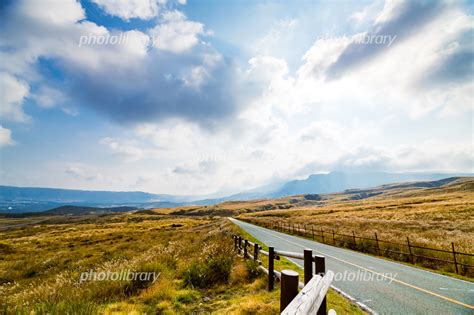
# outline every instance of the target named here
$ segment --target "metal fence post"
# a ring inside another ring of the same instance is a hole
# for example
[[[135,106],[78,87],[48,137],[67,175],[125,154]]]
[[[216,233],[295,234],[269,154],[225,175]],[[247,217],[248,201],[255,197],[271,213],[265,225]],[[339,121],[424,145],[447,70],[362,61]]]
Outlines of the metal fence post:
[[[456,254],[455,249],[454,242],[452,242],[452,250],[453,254],[454,262],[456,273],[457,274],[459,274],[457,261],[456,258]]]
[[[269,247],[269,252],[268,273],[269,271],[268,278],[268,290],[271,291],[274,289],[274,260],[275,256],[274,247]]]
[[[304,281],[305,285],[312,279],[313,275],[313,261],[312,250],[310,249],[304,249]]]
[[[407,237],[407,242],[410,256],[411,262],[413,265],[414,263],[414,259],[411,248],[410,244],[409,237]]]
[[[325,256],[316,255],[314,256],[315,264],[315,273],[321,276],[324,276],[325,272]],[[317,313],[319,315],[326,315],[327,305],[326,297],[324,297],[323,301]]]
[[[281,273],[281,281],[280,304],[280,312],[282,312],[291,302],[298,294],[299,277],[298,273],[292,270],[283,270]]]

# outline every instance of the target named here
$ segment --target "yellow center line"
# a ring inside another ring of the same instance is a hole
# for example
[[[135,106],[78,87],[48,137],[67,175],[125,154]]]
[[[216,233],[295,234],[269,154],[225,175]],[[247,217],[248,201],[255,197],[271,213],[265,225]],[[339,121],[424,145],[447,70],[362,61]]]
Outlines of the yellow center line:
[[[416,286],[394,278],[388,276],[358,265],[339,258],[333,256],[317,250],[310,248],[312,250],[319,253],[331,258],[342,262],[356,267],[383,277],[390,280],[398,283],[412,288],[431,295],[445,300],[450,302],[456,304],[463,306],[470,309],[474,309],[474,306],[462,302],[436,293]],[[276,237],[293,244],[303,248],[309,248],[296,243],[282,237],[270,233],[264,230],[260,230],[263,232],[271,236]]]

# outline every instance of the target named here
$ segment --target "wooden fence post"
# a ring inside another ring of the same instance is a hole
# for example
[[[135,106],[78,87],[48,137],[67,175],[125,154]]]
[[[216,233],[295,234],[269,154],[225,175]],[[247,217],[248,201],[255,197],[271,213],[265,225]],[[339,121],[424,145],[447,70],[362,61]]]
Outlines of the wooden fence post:
[[[254,245],[254,261],[257,261],[258,259],[259,246],[256,242]]]
[[[237,236],[235,235],[233,235],[234,243],[234,249],[236,252],[237,248]]]
[[[269,271],[268,278],[268,290],[271,291],[274,289],[274,260],[275,256],[274,247],[269,247],[269,252],[268,273]]]
[[[311,224],[312,234],[312,239],[315,240],[314,230],[314,226],[312,225]]]
[[[452,242],[452,250],[453,254],[454,262],[456,273],[457,274],[459,274],[457,261],[456,258],[456,254],[455,249],[454,242]]]
[[[310,249],[304,249],[304,283],[305,285],[312,279],[313,275],[313,261],[312,250]]]
[[[324,240],[324,232],[322,226],[321,228],[321,233],[322,243],[326,242]]]
[[[375,232],[375,236],[376,244],[377,255],[380,256],[380,251],[378,239],[377,232]]]
[[[314,256],[315,266],[315,273],[321,276],[324,276],[325,272],[325,256],[316,255]],[[327,305],[326,297],[325,297],[317,313],[317,315],[326,315]]]
[[[332,230],[333,240],[333,245],[335,245],[335,234],[334,230]]]
[[[291,302],[298,294],[299,277],[298,273],[292,270],[283,270],[281,273],[281,281],[280,304],[280,312],[282,312]]]
[[[353,240],[355,248],[357,248],[356,238],[355,233],[356,232],[352,231],[353,236]]]
[[[248,244],[248,240],[245,239],[244,244],[244,259],[247,259],[248,257],[247,250]]]
[[[410,256],[411,262],[413,265],[414,263],[414,259],[411,248],[409,240],[409,238],[407,235],[407,242]]]
[[[242,238],[240,235],[238,238],[238,246],[240,250],[242,247]]]

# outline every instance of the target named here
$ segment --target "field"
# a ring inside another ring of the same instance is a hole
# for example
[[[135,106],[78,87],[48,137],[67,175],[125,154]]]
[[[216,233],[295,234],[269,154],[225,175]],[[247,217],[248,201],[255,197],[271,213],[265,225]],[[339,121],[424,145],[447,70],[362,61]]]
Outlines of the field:
[[[231,314],[277,314],[279,305],[279,289],[270,293],[266,289],[266,278],[256,271],[255,267],[233,254],[232,241],[226,232],[236,232],[235,228],[227,219],[203,217],[195,218],[140,214],[115,214],[99,216],[63,216],[45,217],[37,224],[29,219],[2,219],[0,250],[0,312],[8,314],[72,314],[188,314],[194,313]],[[154,283],[151,279],[141,280],[102,281],[82,276],[95,272],[122,272],[127,271],[158,274]],[[338,309],[353,308],[348,300],[336,296]]]
[[[353,231],[357,236],[371,238],[377,233],[379,240],[405,244],[408,236],[412,245],[451,250],[453,242],[457,252],[474,253],[474,178],[454,178],[450,180],[440,181],[437,185],[403,184],[388,185],[366,190],[350,190],[342,193],[323,195],[303,195],[274,199],[223,203],[213,206],[187,207],[176,209],[174,213],[196,216],[203,214],[227,215],[231,213],[242,219],[265,223],[281,223],[312,226],[318,230],[351,235]],[[454,272],[452,266],[440,266],[432,262],[425,262],[425,266],[448,272]],[[458,260],[473,265],[472,257],[459,257]],[[443,254],[438,257],[444,259],[452,259],[452,254],[447,258]],[[472,271],[460,270],[464,274],[472,275]],[[425,254],[420,248],[417,253]],[[397,257],[403,260],[408,257]]]

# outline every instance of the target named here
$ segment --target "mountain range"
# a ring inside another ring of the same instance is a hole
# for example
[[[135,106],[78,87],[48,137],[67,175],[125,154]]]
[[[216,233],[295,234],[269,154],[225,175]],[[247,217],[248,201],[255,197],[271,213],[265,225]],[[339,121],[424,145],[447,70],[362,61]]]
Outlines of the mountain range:
[[[46,188],[0,186],[0,212],[7,213],[38,212],[67,205],[95,207],[108,207],[127,206],[145,208],[167,208],[193,204],[200,205],[209,205],[231,200],[247,200],[280,197],[303,194],[318,194],[339,192],[349,189],[362,189],[392,183],[397,183],[415,181],[430,181],[457,176],[470,176],[474,174],[444,173],[414,173],[362,172],[357,173],[341,172],[333,172],[325,174],[313,174],[305,179],[288,181],[280,185],[269,185],[220,198],[206,198],[202,196],[180,196],[165,194],[155,194],[137,191],[116,192],[112,191],[94,191]]]

